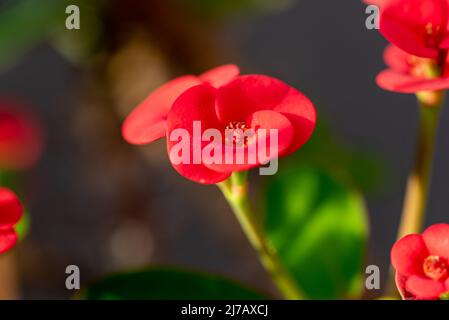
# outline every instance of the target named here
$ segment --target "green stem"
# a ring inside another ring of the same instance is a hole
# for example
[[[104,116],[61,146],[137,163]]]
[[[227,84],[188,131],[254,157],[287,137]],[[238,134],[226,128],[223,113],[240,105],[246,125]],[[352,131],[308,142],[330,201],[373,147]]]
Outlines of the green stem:
[[[440,111],[440,107],[430,108],[421,105],[420,110],[420,125],[416,159],[415,166],[410,176],[408,181],[402,218],[398,233],[398,239],[408,234],[421,232],[423,228],[428,197],[431,178],[436,134],[438,126],[438,122]]]
[[[420,121],[415,164],[413,169],[409,176],[405,194],[404,205],[397,237],[399,239],[406,235],[411,234],[421,233],[423,229],[431,179],[434,154],[435,143],[441,106],[443,101],[443,92],[426,92],[417,95],[420,106]],[[394,270],[390,270],[390,278],[388,283],[387,292],[391,295],[397,295],[394,278]],[[428,99],[430,94],[431,99]]]
[[[286,299],[293,300],[299,300],[304,299],[304,296],[297,286],[295,282],[283,266],[275,250],[268,242],[264,231],[253,212],[249,201],[247,189],[247,171],[240,173],[235,173],[226,181],[218,184],[226,199],[230,205],[233,211],[249,241],[258,254],[262,264],[271,277],[276,286]]]

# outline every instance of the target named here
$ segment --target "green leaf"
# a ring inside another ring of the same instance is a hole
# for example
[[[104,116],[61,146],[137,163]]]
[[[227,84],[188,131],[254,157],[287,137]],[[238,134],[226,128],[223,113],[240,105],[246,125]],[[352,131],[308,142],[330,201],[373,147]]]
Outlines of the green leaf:
[[[64,27],[61,20],[64,16],[63,2],[59,0],[20,0],[10,4],[3,5],[0,9],[0,70],[12,63],[22,54],[47,37],[52,30],[56,27],[56,23],[61,22],[61,28]]]
[[[294,164],[281,167],[277,175],[272,177],[267,189],[265,226],[270,239],[277,250],[286,266],[308,297],[314,299],[329,299],[356,298],[362,293],[363,287],[362,275],[364,258],[368,234],[368,224],[364,200],[358,192],[350,189],[343,183],[323,170],[307,165]]]
[[[133,299],[142,300],[189,299],[208,300],[231,299],[239,300],[248,299],[264,299],[265,297],[232,281],[220,277],[202,273],[161,268],[154,268],[147,270],[118,274],[104,279],[94,284],[81,294],[80,299],[97,300],[106,300],[113,299],[122,300]]]
[[[321,116],[321,122],[317,124],[316,130],[308,143],[294,156],[298,161],[310,163],[338,176],[339,179],[344,180],[361,190],[370,194],[378,192],[381,187],[388,184],[386,180],[385,166],[382,160],[378,155],[362,151],[349,147],[339,139],[337,135],[329,129],[327,122]]]

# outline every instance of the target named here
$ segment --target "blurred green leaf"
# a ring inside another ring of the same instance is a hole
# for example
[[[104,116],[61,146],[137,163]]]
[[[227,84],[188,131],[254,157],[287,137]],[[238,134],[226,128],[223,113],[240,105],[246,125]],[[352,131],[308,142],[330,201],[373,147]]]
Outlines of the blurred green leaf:
[[[19,0],[9,4],[3,5],[0,9],[0,69],[5,67],[14,62],[14,60],[46,37],[52,30],[57,22],[61,20],[61,15],[64,14],[63,7],[63,1],[53,0]]]
[[[74,1],[64,0],[68,3],[77,5],[80,10],[80,30],[69,30],[65,28],[58,28],[52,39],[52,43],[56,49],[72,63],[77,65],[82,63],[94,53],[97,48],[102,35],[102,30],[103,26],[101,21],[107,0],[98,0],[94,1],[88,0],[80,0]],[[65,14],[64,19],[69,15]]]
[[[241,12],[258,11],[266,11],[281,8],[290,3],[293,0],[212,0],[178,0],[189,10],[200,17],[208,19],[220,18]]]
[[[379,157],[373,154],[350,148],[340,141],[333,132],[330,131],[325,120],[324,121],[322,116],[311,139],[295,156],[296,161],[305,162],[312,164],[336,175],[340,179],[365,192],[371,193],[376,192],[381,185],[385,185],[385,166]]]
[[[189,299],[207,300],[232,299],[240,300],[245,299],[265,299],[263,296],[227,279],[202,273],[160,268],[148,269],[150,270],[132,272],[115,275],[104,279],[94,284],[80,295],[80,299],[97,300],[119,299],[118,300],[136,299],[140,300]]]
[[[368,224],[365,204],[360,193],[350,189],[343,183],[323,170],[304,164],[282,165],[278,174],[272,177],[267,189],[265,226],[271,241],[276,248],[285,264],[308,297],[314,299],[330,299],[353,298],[360,296],[363,286],[362,279],[363,265],[368,235]]]
[[[15,227],[19,240],[19,241],[23,241],[27,235],[29,231],[30,227],[30,215],[28,211],[29,210],[25,210],[23,216],[19,222]]]
[[[16,171],[15,171],[0,169],[0,186],[8,188],[12,190],[17,191],[19,183],[17,182],[19,182],[21,178],[20,174]]]

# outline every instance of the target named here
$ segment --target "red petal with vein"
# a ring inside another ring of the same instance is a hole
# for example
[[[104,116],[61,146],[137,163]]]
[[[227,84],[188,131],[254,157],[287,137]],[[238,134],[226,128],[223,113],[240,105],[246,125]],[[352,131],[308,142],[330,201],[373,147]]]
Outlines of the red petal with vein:
[[[199,76],[200,80],[208,83],[214,87],[218,88],[228,83],[235,78],[240,74],[240,70],[237,66],[232,64],[227,64],[229,65],[224,65],[210,70],[206,72]]]
[[[436,281],[423,277],[413,275],[407,279],[406,284],[406,290],[412,294],[418,299],[426,300],[439,299],[439,296],[446,291],[444,284],[441,282]]]
[[[218,117],[223,123],[228,123],[232,121],[244,121],[248,116],[257,111],[264,110],[270,110],[280,112],[289,119],[293,126],[294,130],[291,147],[284,154],[288,154],[296,150],[304,144],[311,136],[315,127],[316,119],[316,112],[312,103],[302,93],[279,80],[271,77],[260,75],[240,76],[227,85],[219,89],[216,108]]]
[[[201,139],[201,136],[194,138],[193,125],[193,121],[201,121],[201,126],[202,132],[209,128],[221,128],[222,125],[217,118],[215,112],[215,105],[216,89],[208,85],[199,85],[188,90],[177,99],[169,113],[167,121],[167,134],[169,138],[167,140],[167,147],[170,159],[174,168],[183,176],[193,181],[204,184],[213,184],[223,181],[229,177],[231,173],[221,173],[211,170],[202,164],[193,164],[193,143],[189,143],[188,147],[190,151],[190,164],[177,164],[172,161],[171,150],[178,142],[170,139],[173,130],[178,129],[185,129],[189,134],[191,139],[190,142],[194,139]],[[201,142],[200,148],[207,144],[206,142]]]
[[[202,83],[197,77],[191,76],[184,76],[175,79],[163,85],[150,94],[142,103],[137,106],[127,118],[123,124],[122,133],[125,140],[130,143],[139,145],[149,143],[165,136],[166,132],[166,121],[167,115],[175,100],[184,92],[188,89],[194,86]]]
[[[23,208],[19,200],[15,194],[10,190],[6,188],[0,188],[0,230],[8,229],[13,227],[20,219],[23,213]]]
[[[384,89],[389,91],[403,93],[416,93],[422,91],[435,91],[447,89],[449,88],[449,77],[445,78],[426,79],[422,79],[411,76],[391,70],[384,70],[377,76],[376,81],[379,86]]]
[[[292,124],[287,117],[278,112],[267,110],[262,110],[254,113],[247,118],[245,122],[249,127],[253,129],[256,135],[254,139],[250,139],[250,141],[247,145],[240,147],[236,147],[226,150],[224,143],[219,146],[223,151],[223,155],[222,164],[207,164],[207,167],[219,172],[231,172],[247,170],[251,168],[257,167],[283,154],[289,147],[292,141],[294,132]],[[272,129],[277,130],[278,140],[276,151],[271,142],[270,131]],[[225,162],[225,159],[236,159],[236,156],[239,152],[244,155],[242,164],[236,162],[229,164]],[[266,152],[260,152],[262,147],[265,146]],[[264,133],[259,129],[265,129]]]
[[[426,229],[422,235],[424,241],[431,255],[435,255],[449,259],[449,224],[436,224]]]
[[[11,230],[0,230],[0,254],[4,253],[12,248],[17,242],[18,238],[16,233],[14,230],[10,229]]]
[[[447,0],[391,0],[385,8],[381,11],[380,30],[384,37],[397,46],[409,53],[420,57],[437,58],[439,54],[439,46],[442,39],[435,39],[435,43],[429,43],[429,36],[426,28],[431,25],[442,30],[442,32],[447,32],[448,16],[449,16]]]
[[[394,244],[391,253],[391,261],[396,271],[405,276],[418,275],[423,275],[423,261],[429,254],[421,235],[416,235],[412,234],[404,237]]]

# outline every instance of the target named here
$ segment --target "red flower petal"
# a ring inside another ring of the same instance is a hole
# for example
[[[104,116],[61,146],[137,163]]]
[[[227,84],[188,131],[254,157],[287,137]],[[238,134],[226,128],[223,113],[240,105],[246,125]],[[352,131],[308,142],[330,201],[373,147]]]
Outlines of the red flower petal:
[[[290,146],[292,141],[294,130],[292,125],[288,118],[280,113],[268,110],[262,110],[254,113],[247,118],[245,122],[249,128],[253,129],[256,135],[256,139],[250,139],[247,145],[241,147],[235,146],[234,148],[226,149],[223,142],[219,147],[223,151],[223,155],[221,164],[205,164],[210,168],[219,172],[233,172],[247,170],[261,165],[266,163],[270,160],[283,154]],[[271,143],[270,132],[271,129],[276,129],[278,134],[277,153]],[[225,162],[225,159],[235,159],[239,151],[244,155],[242,163],[233,162],[229,164]],[[266,129],[265,134],[257,130]],[[266,152],[260,152],[265,148]]]
[[[436,37],[430,38],[428,31],[429,26],[434,28],[434,34],[437,27],[443,32],[447,32],[448,17],[449,15],[448,8],[448,4],[446,0],[392,0],[383,8],[380,21],[380,32],[392,43],[409,53],[420,57],[437,58],[439,54],[439,45],[442,39],[440,34],[440,38]]]
[[[445,292],[445,287],[444,283],[415,275],[408,278],[406,282],[406,290],[413,295],[418,299],[425,300],[433,300],[438,299],[441,294]]]
[[[0,231],[0,254],[1,254],[11,249],[17,242],[18,238],[16,233],[14,230],[10,229],[11,230],[6,230]]]
[[[289,119],[293,126],[294,130],[294,135],[292,139],[292,142],[288,150],[283,153],[283,156],[290,154],[304,145],[311,137],[316,125],[316,111],[314,106],[310,100],[304,95],[294,88],[290,88],[290,89],[285,97],[273,110],[281,113]]]
[[[395,71],[406,74],[410,73],[410,65],[408,61],[412,56],[406,52],[394,45],[388,45],[384,51],[384,60],[387,65],[388,66]]]
[[[240,74],[240,70],[237,66],[232,64],[227,64],[229,65],[224,65],[210,70],[206,72],[199,76],[200,80],[208,83],[214,87],[218,88],[228,83],[235,78]]]
[[[395,92],[404,93],[416,93],[422,91],[435,91],[447,89],[449,88],[449,77],[445,78],[426,79],[422,79],[411,76],[391,70],[384,70],[377,76],[376,81],[379,86],[384,89]]]
[[[219,89],[216,108],[218,117],[223,123],[228,123],[234,121],[244,121],[250,115],[259,110],[271,110],[279,112],[286,116],[292,124],[294,129],[294,134],[291,147],[284,153],[288,154],[296,150],[304,144],[310,137],[315,127],[316,119],[316,112],[312,103],[302,94],[281,81],[271,77],[260,75],[240,76],[227,85]]]
[[[212,184],[220,182],[228,178],[231,173],[220,173],[209,169],[202,164],[194,164],[194,145],[190,142],[194,139],[201,139],[201,136],[196,136],[193,131],[193,121],[200,121],[202,131],[211,128],[221,128],[222,125],[217,118],[215,112],[215,105],[216,89],[208,85],[200,85],[192,88],[183,93],[175,102],[169,113],[167,121],[167,136],[168,134],[167,144],[168,152],[173,166],[180,174],[189,179],[199,183],[208,184]],[[175,129],[184,129],[189,133],[190,137],[188,148],[190,151],[189,164],[183,163],[176,163],[171,154],[173,147],[179,143],[170,139],[171,135]],[[202,141],[198,146],[201,150],[207,143]]]
[[[20,202],[15,194],[10,190],[6,188],[0,188],[0,230],[8,229],[13,227],[20,219],[23,213],[23,208]]]
[[[279,80],[267,76],[259,75],[247,75],[239,77],[232,81],[227,85],[219,89],[217,101],[217,114],[219,119],[224,123],[229,123],[235,121],[244,121],[251,114],[260,110],[271,110],[281,102],[286,96],[289,91],[290,87]]]
[[[194,86],[202,83],[197,77],[191,76],[184,76],[175,79],[163,85],[150,94],[142,103],[137,106],[127,118],[123,124],[122,133],[125,140],[130,143],[139,145],[149,143],[165,136],[166,132],[166,121],[167,115],[174,101],[184,92],[188,89]]]
[[[405,276],[418,275],[423,275],[423,262],[425,258],[429,255],[427,248],[421,236],[413,234],[404,237],[395,243],[392,249],[391,254],[391,258],[392,264],[396,270],[396,271]]]
[[[422,237],[431,255],[435,255],[449,259],[449,224],[436,224],[426,229],[422,235]]]
[[[407,292],[405,287],[407,278],[406,276],[399,274],[401,273],[396,272],[395,275],[395,280],[396,286],[403,300],[404,299],[410,299],[414,297],[410,296],[410,293]]]

